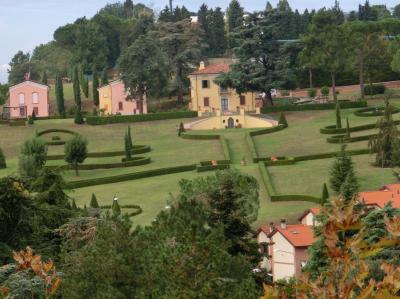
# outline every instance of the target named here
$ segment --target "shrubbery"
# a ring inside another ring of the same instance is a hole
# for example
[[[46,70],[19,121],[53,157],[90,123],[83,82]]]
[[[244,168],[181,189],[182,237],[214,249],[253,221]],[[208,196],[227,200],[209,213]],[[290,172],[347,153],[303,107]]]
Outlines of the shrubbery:
[[[320,91],[322,96],[326,97],[327,96],[329,95],[330,91],[329,87],[328,86],[325,86],[321,87]]]
[[[365,95],[369,95],[384,94],[386,89],[385,85],[383,84],[373,84],[371,85],[365,85],[364,88]]]
[[[285,111],[297,111],[320,110],[330,110],[335,109],[336,106],[335,103],[326,103],[322,104],[310,104],[296,105],[290,104],[286,105],[266,106],[260,109],[262,113],[267,113]],[[356,101],[358,102],[350,101],[340,101],[340,105],[341,109],[356,108],[358,108],[367,107],[368,105],[366,101]]]
[[[308,96],[308,97],[313,98],[317,95],[317,90],[314,88],[310,88],[307,90]]]

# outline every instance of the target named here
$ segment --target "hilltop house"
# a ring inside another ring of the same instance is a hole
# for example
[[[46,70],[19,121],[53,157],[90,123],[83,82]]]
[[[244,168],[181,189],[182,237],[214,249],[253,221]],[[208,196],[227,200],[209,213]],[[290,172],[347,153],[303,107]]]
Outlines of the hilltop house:
[[[99,94],[99,107],[100,111],[106,115],[114,115],[118,114],[123,115],[147,114],[147,104],[146,97],[142,104],[139,100],[134,99],[130,100],[127,100],[128,93],[125,88],[124,83],[120,80],[115,80],[106,85],[104,85],[98,88]]]
[[[254,92],[250,92],[239,95],[235,90],[222,88],[217,84],[214,81],[219,74],[228,72],[230,67],[229,64],[222,63],[205,66],[204,62],[201,62],[198,70],[190,74],[189,76],[191,88],[191,102],[190,107],[192,111],[209,112],[239,112],[241,108],[247,111],[255,111],[257,107],[262,107],[262,99],[258,97],[258,93]]]
[[[27,80],[21,83],[11,86],[9,89],[9,99],[7,103],[3,108],[3,118],[9,119],[20,118],[26,118],[34,112],[37,117],[49,117],[49,99],[48,95],[49,87],[40,83],[35,82],[31,80]]]

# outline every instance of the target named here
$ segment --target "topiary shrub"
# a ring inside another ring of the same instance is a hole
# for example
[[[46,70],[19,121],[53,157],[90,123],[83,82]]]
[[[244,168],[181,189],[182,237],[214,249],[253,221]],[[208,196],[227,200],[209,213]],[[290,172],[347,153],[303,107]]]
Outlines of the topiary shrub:
[[[33,125],[34,124],[34,120],[33,116],[29,116],[28,119],[28,123],[29,125]]]
[[[4,169],[7,168],[5,156],[1,148],[0,149],[0,169]]]
[[[307,92],[308,93],[308,97],[313,98],[317,95],[317,90],[314,88],[309,88]]]
[[[187,130],[185,130],[183,122],[180,122],[179,128],[178,131],[178,136],[182,136],[180,135],[186,131]]]
[[[386,88],[384,84],[374,84],[372,85],[368,85],[364,86],[364,91],[366,95],[370,95],[383,94],[385,93]]]
[[[320,91],[322,96],[326,97],[327,96],[329,95],[330,91],[328,86],[324,86],[322,87],[321,87]]]
[[[286,119],[285,114],[282,112],[281,111],[279,118],[278,125],[282,125],[286,127],[288,127],[288,123]]]

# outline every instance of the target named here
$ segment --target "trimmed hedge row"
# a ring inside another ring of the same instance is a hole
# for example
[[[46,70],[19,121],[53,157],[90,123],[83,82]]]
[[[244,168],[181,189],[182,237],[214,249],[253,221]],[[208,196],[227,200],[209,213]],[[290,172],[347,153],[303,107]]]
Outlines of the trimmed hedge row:
[[[272,202],[292,201],[303,201],[312,202],[317,204],[321,204],[321,198],[316,197],[307,195],[273,195],[271,196],[270,197]]]
[[[102,116],[90,116],[86,117],[86,123],[89,125],[101,125],[117,123],[137,122],[141,122],[159,120],[173,119],[188,118],[197,117],[197,111],[181,111],[179,112],[167,112],[146,114],[134,115],[124,115]]]
[[[231,161],[229,160],[216,160],[216,161],[218,165],[222,164],[226,165],[231,163]],[[212,161],[201,161],[200,164],[200,166],[210,166],[212,165]]]
[[[143,165],[151,163],[151,159],[146,157],[134,157],[133,160],[126,162],[109,163],[101,164],[83,164],[78,166],[79,171],[80,170],[89,170],[102,169],[106,169],[119,168],[136,166]],[[59,165],[61,166],[53,165],[49,166],[45,167],[51,169],[56,169],[65,170],[74,169],[74,167],[70,165]]]
[[[192,164],[190,165],[185,165],[173,167],[163,168],[138,172],[119,175],[99,178],[68,182],[67,184],[67,188],[75,189],[80,188],[99,185],[116,183],[126,181],[157,176],[171,174],[196,170],[196,164]]]
[[[229,146],[227,141],[223,135],[220,135],[220,138],[219,138],[223,151],[224,156],[226,161],[231,161],[230,151]]]
[[[337,130],[336,125],[331,125],[320,129],[320,133],[323,134],[345,134],[346,132],[346,128],[342,128],[338,129]],[[377,128],[376,127],[376,123],[372,123],[370,124],[360,125],[358,126],[350,127],[350,132],[355,132],[373,129]],[[399,125],[400,124],[400,120],[396,120],[393,122],[397,125]]]
[[[230,164],[220,164],[213,166],[214,165],[198,166],[197,167],[197,172],[203,172],[208,171],[221,170],[230,169]]]
[[[63,145],[67,142],[66,141],[60,140],[56,140],[54,141],[47,141],[44,143],[48,146],[54,146]]]
[[[314,160],[330,158],[333,158],[340,154],[340,151],[336,151],[338,152],[319,153],[310,155],[299,156],[295,157],[294,158],[296,162]],[[358,149],[356,150],[346,150],[346,154],[347,153],[350,155],[358,155],[369,154],[371,153],[369,149]]]
[[[144,211],[142,209],[139,205],[135,205],[129,204],[127,205],[120,205],[120,208],[132,209],[136,209],[137,211],[129,213],[128,214],[129,217],[132,217],[140,214]],[[103,205],[99,207],[101,208],[99,209],[112,209],[112,205]]]
[[[269,158],[270,159],[264,162],[265,166],[277,166],[288,165],[292,165],[296,163],[295,159],[291,157],[277,157],[278,160],[274,161]]]
[[[115,151],[113,152],[96,152],[88,153],[86,157],[93,158],[114,157],[119,156],[123,156],[125,155],[125,151]],[[151,151],[151,147],[150,146],[142,145],[136,145],[134,146],[133,147],[132,154],[134,155],[146,153]],[[48,155],[46,160],[62,160],[64,159],[64,155]]]
[[[253,138],[251,137],[249,133],[247,133],[245,139],[250,152],[252,157],[253,163],[257,163],[258,161],[258,157],[254,142]]]
[[[354,112],[354,115],[360,117],[368,117],[383,116],[384,114],[384,107],[366,107],[368,108],[360,109]],[[392,114],[395,114],[400,112],[400,109],[395,107],[393,107],[392,112]]]
[[[46,129],[48,130],[39,131],[36,133],[37,137],[39,137],[46,134],[53,133],[64,133],[73,135],[77,134],[77,133],[71,130],[65,129]]]
[[[220,138],[220,135],[214,134],[192,134],[183,133],[180,137],[184,139],[199,140],[215,140]]]
[[[372,136],[373,137],[377,135],[378,134],[370,134],[368,135],[352,137],[348,137],[345,135],[335,135],[328,138],[327,137],[327,142],[330,143],[349,143],[361,141],[370,140]]]
[[[276,112],[287,111],[297,111],[320,110],[328,110],[335,109],[336,104],[334,103],[327,103],[323,104],[312,104],[296,105],[290,104],[292,105],[283,105],[269,106],[261,108],[261,112],[264,113]],[[340,101],[340,105],[341,109],[358,108],[367,107],[368,105],[366,101]]]
[[[280,125],[268,128],[258,130],[249,132],[249,135],[253,137],[254,136],[262,135],[276,132],[284,129],[288,127],[287,126],[282,124],[278,124]]]
[[[25,126],[26,124],[26,123],[25,119],[19,119],[15,120],[10,120],[9,123],[10,126]]]
[[[276,194],[276,193],[272,180],[272,178],[267,168],[264,163],[260,162],[258,162],[259,169],[261,174],[262,182],[263,182],[267,192],[270,197]]]

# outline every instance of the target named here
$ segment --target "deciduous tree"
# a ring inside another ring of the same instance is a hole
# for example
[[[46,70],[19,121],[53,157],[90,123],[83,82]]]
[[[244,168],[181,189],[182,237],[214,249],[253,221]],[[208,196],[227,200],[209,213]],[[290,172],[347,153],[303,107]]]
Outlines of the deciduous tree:
[[[65,161],[73,166],[75,170],[77,176],[79,176],[79,164],[83,163],[87,156],[87,140],[80,135],[79,134],[75,134],[71,139],[67,141],[64,148],[65,156]]]

